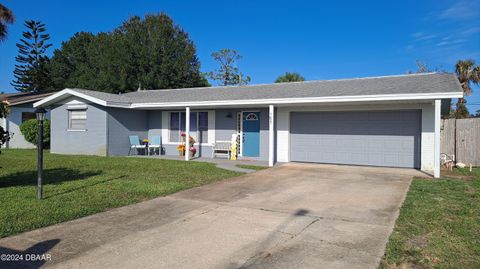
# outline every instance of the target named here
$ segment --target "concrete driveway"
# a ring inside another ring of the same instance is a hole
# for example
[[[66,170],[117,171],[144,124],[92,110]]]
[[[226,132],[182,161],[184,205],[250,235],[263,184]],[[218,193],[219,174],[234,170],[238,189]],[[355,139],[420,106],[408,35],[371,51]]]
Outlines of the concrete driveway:
[[[0,262],[0,266],[12,268],[38,267],[67,268],[373,268],[377,267],[412,177],[425,175],[415,170],[403,169],[291,163],[255,173],[193,189],[156,199],[33,231],[0,240],[0,252],[51,254],[51,260],[46,262],[10,263]]]

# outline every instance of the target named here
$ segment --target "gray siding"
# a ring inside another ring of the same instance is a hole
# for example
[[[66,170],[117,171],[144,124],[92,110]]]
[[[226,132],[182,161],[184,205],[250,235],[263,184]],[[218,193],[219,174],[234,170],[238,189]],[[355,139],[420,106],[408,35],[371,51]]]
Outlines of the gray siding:
[[[106,155],[107,151],[106,123],[107,115],[104,107],[93,104],[84,102],[86,101],[78,98],[74,100],[87,103],[87,114],[86,131],[68,131],[68,112],[66,104],[61,104],[51,110],[51,153],[70,154],[101,155]],[[71,98],[65,101],[64,103],[75,99]]]
[[[152,111],[148,111],[148,135],[161,135],[162,129],[162,111],[154,110],[150,110]],[[164,139],[163,136],[162,139]]]
[[[108,108],[108,155],[118,155],[123,156],[128,154],[130,148],[129,135],[137,135],[141,139],[148,138],[148,124],[149,120],[148,115],[148,111],[116,108]]]
[[[251,108],[253,109],[222,109],[216,110],[215,121],[215,129],[216,127],[215,136],[216,140],[230,140],[232,134],[236,133],[236,125],[237,127],[236,117],[237,113],[241,111],[260,111],[260,156],[256,158],[251,158],[264,161],[268,160],[268,138],[269,140],[268,132],[269,130],[268,109],[263,108],[259,109]],[[227,117],[227,115],[232,115],[232,117]]]

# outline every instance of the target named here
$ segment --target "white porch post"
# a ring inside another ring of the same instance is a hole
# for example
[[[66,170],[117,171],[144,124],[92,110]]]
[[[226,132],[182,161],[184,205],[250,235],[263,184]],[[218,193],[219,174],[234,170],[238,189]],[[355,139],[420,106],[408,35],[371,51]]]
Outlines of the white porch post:
[[[274,107],[273,105],[269,105],[269,162],[269,166],[272,167],[273,167],[274,163],[274,143],[275,145],[274,136]]]
[[[190,143],[189,139],[190,127],[190,107],[186,107],[186,111],[185,116],[186,114],[186,121],[185,119],[186,124],[185,129],[185,161],[189,161],[189,155]]]
[[[436,99],[435,102],[434,109],[435,113],[434,138],[434,177],[439,179],[440,175],[440,134],[441,112],[441,100]]]

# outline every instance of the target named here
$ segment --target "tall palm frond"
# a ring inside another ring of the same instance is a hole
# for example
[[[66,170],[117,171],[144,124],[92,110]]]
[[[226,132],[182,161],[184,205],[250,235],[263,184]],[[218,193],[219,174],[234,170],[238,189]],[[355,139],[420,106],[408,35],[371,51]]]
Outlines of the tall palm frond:
[[[475,66],[475,62],[472,60],[459,60],[455,66],[455,71],[457,75],[459,82],[460,82],[465,94],[470,97],[472,91],[471,87],[471,83],[478,85],[480,82],[480,65]]]
[[[5,5],[0,4],[0,42],[4,40],[6,40],[5,39],[7,35],[7,24],[11,24],[13,23],[15,19],[13,14],[11,10],[4,6]]]
[[[278,77],[275,81],[275,83],[296,82],[303,81],[305,81],[305,78],[298,73],[296,72],[287,72],[283,75]]]
[[[465,94],[465,95],[470,96],[472,92],[471,83],[478,85],[480,82],[480,66],[478,65],[475,66],[475,61],[468,59],[466,60],[460,60],[456,63],[455,67],[455,71],[458,79]],[[460,97],[457,101],[456,110],[456,117],[461,118],[468,117],[468,110],[465,104],[465,99]]]

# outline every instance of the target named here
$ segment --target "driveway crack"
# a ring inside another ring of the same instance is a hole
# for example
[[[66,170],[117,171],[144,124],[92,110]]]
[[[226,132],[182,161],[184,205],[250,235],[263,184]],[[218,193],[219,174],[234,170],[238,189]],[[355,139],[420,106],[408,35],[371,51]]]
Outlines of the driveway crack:
[[[244,268],[248,267],[248,265],[252,263],[256,260],[260,258],[265,258],[271,256],[271,254],[274,250],[279,248],[281,246],[294,239],[301,234],[306,230],[312,225],[320,220],[320,218],[315,218],[301,229],[298,233],[290,234],[290,237],[263,251],[261,251],[249,257],[239,268]]]

